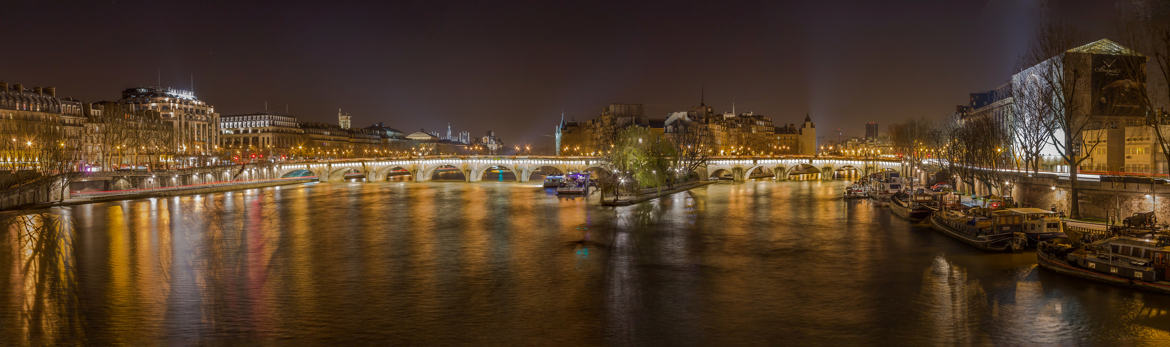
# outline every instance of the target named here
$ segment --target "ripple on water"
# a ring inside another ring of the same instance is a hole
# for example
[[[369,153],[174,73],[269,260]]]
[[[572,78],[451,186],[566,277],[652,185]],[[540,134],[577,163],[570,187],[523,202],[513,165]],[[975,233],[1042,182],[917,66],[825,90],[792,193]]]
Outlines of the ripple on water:
[[[526,184],[406,183],[328,184],[85,205],[3,216],[7,232],[0,244],[0,344],[201,342],[210,343],[280,342],[289,339],[326,343],[381,342],[404,344],[812,344],[1152,344],[1168,340],[1170,297],[1085,282],[1035,268],[1033,254],[985,254],[922,227],[915,227],[866,202],[839,199],[844,182],[756,182],[740,185],[718,184],[634,206],[606,209],[584,199],[562,199]]]

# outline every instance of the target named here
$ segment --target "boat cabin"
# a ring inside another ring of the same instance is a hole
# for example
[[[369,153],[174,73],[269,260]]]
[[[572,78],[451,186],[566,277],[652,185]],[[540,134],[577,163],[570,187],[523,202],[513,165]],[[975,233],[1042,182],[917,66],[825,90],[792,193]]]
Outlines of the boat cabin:
[[[1008,208],[994,212],[1001,215],[1010,216],[1013,223],[1021,226],[1020,231],[1033,234],[1063,233],[1063,224],[1061,220],[1055,212],[1050,211],[1037,208]]]
[[[1090,254],[1080,260],[1082,266],[1100,272],[1119,276],[1147,281],[1165,280],[1170,277],[1170,242],[1165,238],[1140,238],[1125,236],[1119,236],[1096,242],[1085,248]]]

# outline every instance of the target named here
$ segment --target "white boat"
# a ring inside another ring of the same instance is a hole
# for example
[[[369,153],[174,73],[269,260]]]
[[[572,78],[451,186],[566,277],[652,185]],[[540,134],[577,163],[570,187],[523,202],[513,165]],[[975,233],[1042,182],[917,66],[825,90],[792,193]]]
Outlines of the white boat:
[[[843,195],[844,199],[853,199],[866,198],[867,196],[866,192],[863,186],[857,184],[853,184],[845,188]]]
[[[1002,213],[1021,217],[1019,232],[1023,233],[1027,236],[1029,245],[1035,245],[1040,242],[1056,238],[1062,238],[1066,237],[1063,226],[1063,222],[1055,212],[1050,211],[1037,208],[1007,208]]]
[[[897,172],[891,171],[876,173],[869,177],[867,187],[867,196],[876,201],[880,207],[888,204],[892,195],[901,191],[904,187],[903,180]]]

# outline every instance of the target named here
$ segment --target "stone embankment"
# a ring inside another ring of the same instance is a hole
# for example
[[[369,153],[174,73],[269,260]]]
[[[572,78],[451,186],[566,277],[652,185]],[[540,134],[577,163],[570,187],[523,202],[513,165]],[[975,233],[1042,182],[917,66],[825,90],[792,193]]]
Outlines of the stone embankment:
[[[120,200],[210,193],[257,188],[314,182],[318,181],[316,177],[292,177],[288,178],[264,179],[218,182],[177,186],[168,186],[149,188],[81,193],[75,192],[67,194],[63,197],[56,192],[43,186],[32,186],[15,191],[7,192],[0,200],[0,210],[26,209]]]
[[[1111,180],[1106,178],[1101,181],[1087,180],[1077,180],[1081,218],[1104,221],[1116,221],[1140,212],[1156,211],[1158,220],[1170,222],[1170,186],[1162,179],[1151,179],[1131,178]],[[1071,197],[1069,181],[1065,178],[1043,174],[1035,176],[1018,178],[1012,187],[1012,196],[1023,205],[1046,209],[1054,207],[1068,215],[1071,208]]]

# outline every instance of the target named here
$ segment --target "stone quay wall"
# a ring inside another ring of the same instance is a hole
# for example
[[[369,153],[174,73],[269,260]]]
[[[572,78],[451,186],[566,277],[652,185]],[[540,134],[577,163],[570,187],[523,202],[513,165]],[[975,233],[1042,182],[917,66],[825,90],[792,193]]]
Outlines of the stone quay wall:
[[[1131,179],[1124,182],[1104,182],[1079,180],[1077,184],[1079,192],[1081,218],[1119,222],[1124,218],[1140,212],[1156,211],[1158,220],[1170,222],[1170,186],[1161,181],[1150,182],[1142,179]],[[1069,181],[1052,175],[1042,175],[1034,177],[1020,177],[1012,187],[1012,195],[1021,205],[1047,209],[1053,207],[1068,214],[1071,207],[1071,197]]]

